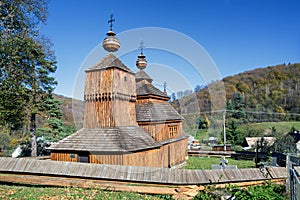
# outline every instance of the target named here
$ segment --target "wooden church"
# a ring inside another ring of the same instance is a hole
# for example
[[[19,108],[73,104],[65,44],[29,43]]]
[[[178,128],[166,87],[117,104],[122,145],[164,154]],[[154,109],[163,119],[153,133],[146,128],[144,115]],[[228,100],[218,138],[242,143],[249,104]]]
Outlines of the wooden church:
[[[133,72],[116,57],[113,53],[119,49],[120,43],[112,29],[112,17],[110,21],[110,31],[107,32],[107,36],[102,43],[103,47],[108,53],[100,62],[86,70],[86,77],[84,93],[85,107],[84,125],[82,129],[58,142],[50,147],[51,153],[51,160],[62,161],[80,162],[121,165],[163,167],[170,167],[185,162],[187,155],[187,137],[184,133],[182,127],[182,118],[177,112],[168,102],[169,98],[166,92],[162,92],[152,84],[152,80],[144,70],[147,66],[147,62],[142,48],[135,65],[140,69],[137,73]]]

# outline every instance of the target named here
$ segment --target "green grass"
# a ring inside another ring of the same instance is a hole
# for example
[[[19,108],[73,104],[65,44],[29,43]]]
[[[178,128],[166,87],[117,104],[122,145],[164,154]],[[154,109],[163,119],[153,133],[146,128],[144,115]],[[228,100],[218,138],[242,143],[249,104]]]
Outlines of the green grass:
[[[183,168],[186,169],[211,169],[211,165],[214,164],[219,164],[221,158],[219,157],[195,157],[189,156],[187,163]],[[235,160],[231,158],[226,158],[228,161],[228,165],[235,165],[239,168],[251,168],[255,167],[255,163],[253,161],[245,160]]]
[[[251,130],[256,132],[265,133],[273,127],[275,127],[277,133],[282,133],[280,134],[286,133],[290,131],[292,127],[297,128],[295,129],[300,130],[300,121],[294,121],[290,122],[270,122],[256,123],[252,123],[240,125],[240,129],[242,132],[246,132],[247,130]]]
[[[120,199],[125,200],[138,200],[142,199],[151,200],[156,200],[163,199],[158,196],[147,195],[130,192],[113,192],[105,191],[95,188],[87,189],[83,188],[63,187],[48,187],[24,185],[20,186],[21,185],[0,185],[0,199],[27,200],[52,199],[50,200],[73,199],[96,199],[103,200],[109,199],[116,200]]]

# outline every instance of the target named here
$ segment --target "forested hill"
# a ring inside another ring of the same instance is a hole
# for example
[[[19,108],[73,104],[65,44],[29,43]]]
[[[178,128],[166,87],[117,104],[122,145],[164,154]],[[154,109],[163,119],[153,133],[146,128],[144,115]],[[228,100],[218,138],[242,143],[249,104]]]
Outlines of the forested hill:
[[[293,120],[297,118],[298,114],[300,114],[300,63],[284,65],[271,66],[264,68],[260,68],[227,77],[222,80],[224,84],[226,92],[226,106],[227,110],[237,111],[235,113],[236,115],[239,111],[242,117],[247,114],[247,117],[256,118],[257,116],[250,115],[249,113],[272,113],[284,120]],[[205,112],[212,111],[210,96],[208,88],[216,88],[220,86],[220,81],[208,85],[210,86],[201,89],[196,93],[200,110]],[[184,105],[186,107],[194,107],[191,95],[179,100],[180,106]],[[190,109],[185,109],[186,113]],[[179,106],[178,101],[177,106]]]
[[[54,97],[61,102],[60,106],[62,113],[62,121],[66,124],[71,124],[75,123],[74,120],[74,115],[76,115],[76,126],[80,126],[76,128],[81,128],[83,119],[85,106],[84,101],[79,100],[67,97],[60,95],[54,94]]]

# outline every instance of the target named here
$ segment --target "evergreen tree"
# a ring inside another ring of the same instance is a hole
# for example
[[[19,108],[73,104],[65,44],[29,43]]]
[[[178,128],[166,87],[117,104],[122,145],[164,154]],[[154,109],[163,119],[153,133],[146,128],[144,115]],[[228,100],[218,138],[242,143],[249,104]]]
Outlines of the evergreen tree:
[[[229,124],[229,129],[228,127],[226,138],[227,136],[227,140],[229,140],[233,145],[234,147],[237,144],[241,144],[243,137],[242,139],[242,135],[239,129],[238,130],[238,125],[236,121],[234,120],[232,120]]]
[[[245,115],[245,102],[241,94],[242,93],[237,92],[236,94],[235,92],[232,103],[232,107],[234,111],[233,112],[233,117],[237,119],[242,119]]]
[[[56,141],[60,139],[61,139],[60,134],[63,132],[65,132],[65,128],[63,124],[61,119],[62,117],[62,112],[60,108],[61,102],[53,97],[52,95],[48,95],[43,101],[41,107],[41,111],[46,114],[44,117],[46,120],[42,128],[38,128],[37,131],[37,135],[40,136],[45,136],[47,140]]]
[[[172,102],[176,100],[176,96],[174,92],[173,92],[170,97],[169,103],[170,102]]]

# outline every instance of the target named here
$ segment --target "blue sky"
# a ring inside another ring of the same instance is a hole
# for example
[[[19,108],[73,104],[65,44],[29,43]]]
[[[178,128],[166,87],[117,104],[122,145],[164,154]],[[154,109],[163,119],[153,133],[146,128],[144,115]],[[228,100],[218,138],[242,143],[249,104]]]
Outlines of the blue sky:
[[[83,1],[75,0],[51,0],[49,7],[49,15],[47,24],[41,26],[41,32],[51,39],[58,63],[58,69],[55,76],[59,84],[54,92],[70,97],[74,96],[78,98],[73,92],[78,73],[85,73],[80,71],[84,61],[93,49],[101,44],[108,29],[107,21],[112,10],[116,19],[113,30],[117,33],[123,33],[129,30],[146,27],[161,27],[181,33],[198,43],[208,54],[219,71],[221,78],[257,68],[284,63],[290,63],[299,62],[300,50],[300,22],[299,17],[300,1],[285,0],[196,0],[184,1],[158,0],[144,1],[130,0],[126,1],[118,0],[111,1],[87,0]],[[168,85],[172,85],[172,91],[187,89],[193,89],[197,84],[201,85],[206,83],[199,77],[194,77],[189,65],[184,59],[177,59],[165,52],[144,49],[148,62],[151,63],[147,69],[151,76],[158,79],[157,84],[162,84],[162,80],[173,75],[164,70],[168,68],[183,76],[188,84],[182,84],[179,80],[177,86],[168,82],[177,82],[172,79],[166,80]],[[134,65],[138,52],[131,52],[121,60],[135,72]],[[187,52],[195,53],[188,45]],[[142,38],[136,38],[136,48],[138,44]],[[74,90],[82,90],[80,87]],[[147,41],[144,42],[147,48]],[[161,78],[156,75],[160,74]]]

